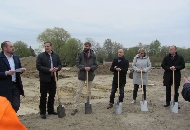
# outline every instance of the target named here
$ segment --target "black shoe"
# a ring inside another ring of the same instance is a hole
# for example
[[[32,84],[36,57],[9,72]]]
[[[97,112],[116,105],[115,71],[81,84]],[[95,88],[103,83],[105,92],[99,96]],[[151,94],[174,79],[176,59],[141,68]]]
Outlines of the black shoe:
[[[48,115],[58,115],[58,113],[56,112],[48,112]]]
[[[178,104],[178,109],[180,109],[180,106]]]
[[[107,107],[107,109],[109,109],[113,107],[113,104],[111,103],[109,103]]]
[[[40,115],[42,119],[46,119],[46,115],[44,114],[42,114]]]
[[[166,107],[167,107],[171,105],[167,103],[163,106]]]

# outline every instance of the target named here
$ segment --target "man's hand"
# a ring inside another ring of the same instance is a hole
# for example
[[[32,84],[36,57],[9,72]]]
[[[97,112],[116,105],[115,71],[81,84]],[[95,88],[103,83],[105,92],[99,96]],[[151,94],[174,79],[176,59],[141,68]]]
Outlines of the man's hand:
[[[116,67],[118,66],[114,66],[114,69],[118,70],[116,71],[121,71],[121,69],[119,68]]]
[[[51,72],[55,72],[59,69],[55,67],[52,68],[51,67],[49,71]]]
[[[58,71],[58,68],[54,67],[53,71],[55,72]]]
[[[90,71],[90,67],[85,67],[86,72],[87,71]]]
[[[22,72],[22,73],[26,71],[26,68],[21,68]]]
[[[176,70],[175,66],[171,66],[170,69],[170,70],[175,71]]]
[[[116,68],[117,71],[121,71],[121,69],[120,68]]]
[[[12,75],[17,71],[14,70],[10,70],[5,72],[7,76],[8,75]]]

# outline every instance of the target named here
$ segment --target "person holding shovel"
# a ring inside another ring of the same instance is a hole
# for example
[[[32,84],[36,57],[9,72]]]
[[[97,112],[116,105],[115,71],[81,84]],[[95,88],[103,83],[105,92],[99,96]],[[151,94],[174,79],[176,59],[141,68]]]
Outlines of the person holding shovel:
[[[148,72],[151,68],[151,63],[149,58],[146,54],[146,50],[142,48],[138,50],[138,54],[134,57],[133,61],[132,66],[134,70],[133,77],[134,90],[133,91],[133,99],[131,103],[136,103],[136,99],[139,86],[140,84],[141,86],[143,82],[144,101],[145,99],[146,101],[146,87],[148,83]],[[141,78],[141,74],[142,72],[142,76]]]
[[[124,89],[126,82],[126,75],[128,70],[129,64],[128,60],[126,59],[125,58],[123,49],[119,49],[118,52],[118,57],[114,59],[110,68],[110,71],[113,72],[113,78],[112,87],[111,91],[109,105],[108,103],[107,109],[109,109],[113,107],[114,102],[115,94],[117,90],[118,84],[118,70],[119,72],[119,96],[120,94],[119,98],[119,102],[123,102],[124,94]]]
[[[174,46],[170,46],[169,50],[169,54],[166,56],[164,58],[161,64],[161,67],[165,70],[164,72],[163,81],[163,85],[166,86],[166,104],[164,104],[164,107],[166,107],[170,106],[171,96],[171,87],[173,83],[173,70],[174,72],[174,81],[175,93],[174,98],[175,102],[178,102],[178,97],[179,95],[178,90],[180,85],[181,79],[181,74],[180,70],[184,69],[185,68],[185,64],[184,59],[182,56],[178,55],[176,46],[172,45]],[[180,109],[179,105],[178,108],[179,109]]]
[[[43,52],[40,54],[38,56],[36,60],[36,67],[39,72],[40,84],[40,95],[41,93],[40,100],[40,106],[39,104],[40,111],[40,115],[42,119],[46,119],[46,107],[47,93],[49,93],[47,105],[47,110],[49,115],[57,115],[57,112],[54,111],[54,100],[56,92],[56,84],[54,72],[58,75],[58,71],[61,70],[62,67],[59,55],[52,51],[52,43],[50,42],[45,42],[44,44],[45,52]]]
[[[77,55],[76,60],[76,66],[79,68],[78,73],[78,87],[76,93],[76,95],[74,99],[73,111],[72,111],[71,115],[75,115],[78,111],[77,107],[78,107],[79,102],[81,93],[82,93],[82,90],[85,84],[87,77],[86,75],[88,70],[88,93],[90,98],[91,96],[91,89],[94,77],[95,77],[94,71],[96,70],[98,66],[97,63],[97,58],[93,50],[91,50],[91,44],[90,42],[86,42],[85,44],[84,42],[84,50]]]

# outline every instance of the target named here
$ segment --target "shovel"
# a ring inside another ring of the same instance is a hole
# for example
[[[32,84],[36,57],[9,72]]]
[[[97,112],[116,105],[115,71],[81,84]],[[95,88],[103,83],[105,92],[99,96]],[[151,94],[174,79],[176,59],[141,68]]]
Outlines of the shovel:
[[[119,92],[119,70],[118,72],[118,86],[117,90],[118,96],[118,100],[115,105],[115,113],[117,114],[121,114],[122,112],[122,102],[119,102],[119,95],[120,97]]]
[[[143,87],[143,83],[142,74],[142,69],[141,71],[141,75],[142,89],[142,101],[140,101],[141,109],[141,111],[148,111],[148,109],[147,104],[148,104],[146,100],[144,100],[144,93],[143,89],[144,91]]]
[[[64,105],[62,105],[62,103],[60,101],[60,97],[59,93],[58,88],[57,89],[57,93],[59,106],[57,107],[58,117],[61,118],[65,117],[66,115]],[[57,79],[56,72],[54,72],[55,77],[56,87],[57,87]]]
[[[88,71],[86,71],[86,76],[87,90],[87,100],[85,104],[85,114],[91,114],[92,112],[92,107],[90,101],[89,91],[88,78]]]
[[[178,113],[178,102],[175,102],[175,87],[174,83],[175,85],[174,78],[174,70],[173,73],[173,97],[174,95],[173,101],[170,102],[170,111],[174,113]]]

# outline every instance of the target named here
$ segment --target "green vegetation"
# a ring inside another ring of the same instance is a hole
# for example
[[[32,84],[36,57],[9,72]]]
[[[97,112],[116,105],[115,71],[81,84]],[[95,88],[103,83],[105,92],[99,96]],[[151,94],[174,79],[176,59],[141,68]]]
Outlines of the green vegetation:
[[[85,44],[78,39],[70,37],[72,36],[67,32],[67,31],[62,28],[55,27],[52,29],[48,28],[37,36],[37,41],[40,42],[39,48],[34,49],[30,48],[32,47],[28,48],[27,44],[21,41],[16,42],[14,45],[15,49],[15,53],[19,55],[21,57],[33,56],[37,55],[42,52],[43,44],[44,42],[48,41],[52,42],[53,46],[53,51],[59,54],[61,58],[61,60],[67,63],[71,66],[75,65],[75,60],[77,53],[79,53],[83,48],[83,44]],[[138,45],[130,48],[126,48],[120,43],[114,42],[110,40],[112,39],[106,39],[103,44],[102,42],[103,47],[99,45],[101,44],[96,42],[91,38],[86,38],[85,42],[88,41],[92,43],[92,48],[95,52],[97,56],[97,59],[99,63],[103,63],[103,61],[113,61],[114,58],[117,57],[117,50],[122,47],[125,53],[125,57],[131,62],[133,61],[134,55],[135,57],[138,52],[138,48],[142,48],[146,49],[147,53],[147,54],[150,58],[153,67],[154,66],[160,66],[160,64],[164,57],[165,56],[169,53],[169,46],[161,46],[161,44],[157,39],[149,44],[138,43]],[[183,56],[185,61],[190,61],[190,48],[183,48],[177,47],[177,52],[182,56]],[[190,63],[186,63],[186,67],[190,69]],[[35,54],[33,53],[35,50]]]
[[[16,41],[18,42],[14,43],[14,47],[15,49],[14,53],[18,55],[20,57],[26,57],[31,56],[35,56],[34,50],[30,47],[30,48],[27,47],[29,46],[25,43],[21,41]]]
[[[190,63],[185,63],[185,66],[186,68],[190,68]]]

